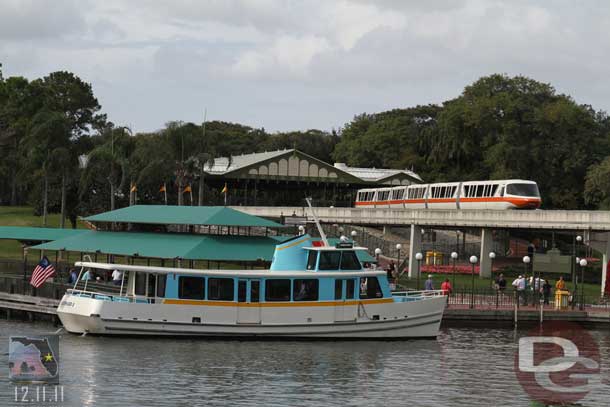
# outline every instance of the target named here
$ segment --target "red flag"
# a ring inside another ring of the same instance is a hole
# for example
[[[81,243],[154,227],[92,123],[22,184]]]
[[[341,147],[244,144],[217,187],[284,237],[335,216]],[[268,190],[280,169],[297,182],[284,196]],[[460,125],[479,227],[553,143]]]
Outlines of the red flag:
[[[34,270],[30,282],[30,284],[36,288],[40,287],[47,279],[55,275],[56,270],[45,255],[38,264]]]

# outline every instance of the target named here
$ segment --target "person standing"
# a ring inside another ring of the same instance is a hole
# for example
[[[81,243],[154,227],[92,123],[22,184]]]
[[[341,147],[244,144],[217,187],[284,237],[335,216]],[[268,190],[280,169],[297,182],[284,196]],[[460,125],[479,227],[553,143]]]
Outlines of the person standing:
[[[434,290],[433,280],[432,279],[432,275],[428,275],[428,279],[425,282],[425,290]]]
[[[560,279],[557,281],[555,286],[556,290],[563,291],[565,291],[566,286],[564,281],[563,276],[560,276]]]
[[[119,270],[115,269],[112,273],[112,281],[114,285],[121,285],[123,276],[121,272]]]
[[[502,273],[496,278],[495,283],[496,289],[501,293],[503,293],[506,289],[506,281]]]
[[[446,278],[444,282],[441,285],[442,294],[448,296],[452,293],[452,287],[450,282],[448,278]]]
[[[545,305],[549,305],[549,299],[551,295],[551,289],[552,287],[548,280],[544,280],[542,287],[543,298],[543,302]]]
[[[514,287],[516,295],[516,300],[518,305],[524,301],[525,299],[526,282],[525,278],[521,275],[519,275],[518,278],[513,281],[512,286]]]

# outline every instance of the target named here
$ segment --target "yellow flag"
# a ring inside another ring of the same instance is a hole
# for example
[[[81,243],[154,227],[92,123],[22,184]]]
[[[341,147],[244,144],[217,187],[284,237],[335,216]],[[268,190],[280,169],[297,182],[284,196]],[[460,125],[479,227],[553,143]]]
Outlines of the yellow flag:
[[[135,192],[137,191],[137,187],[135,183],[131,185],[130,192]]]
[[[167,185],[163,184],[160,189],[159,191],[160,193],[165,192],[166,192],[166,186]]]
[[[228,191],[227,183],[226,182],[222,190],[221,189],[221,193],[222,193],[226,194]]]
[[[184,193],[188,193],[192,192],[192,190],[190,184],[186,186],[183,192]]]

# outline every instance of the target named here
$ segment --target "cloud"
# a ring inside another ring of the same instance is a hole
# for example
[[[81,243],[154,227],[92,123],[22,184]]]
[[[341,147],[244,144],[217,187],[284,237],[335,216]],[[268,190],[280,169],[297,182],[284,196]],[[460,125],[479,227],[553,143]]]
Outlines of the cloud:
[[[434,2],[342,0],[209,0],[138,1],[108,0],[101,2],[0,0],[0,57],[5,75],[43,76],[57,69],[68,69],[90,82],[112,121],[132,125],[138,130],[154,130],[171,120],[200,120],[203,106],[207,106],[211,117],[277,130],[338,127],[362,111],[372,112],[424,103],[438,103],[457,96],[464,87],[481,76],[495,73],[522,74],[553,85],[561,92],[572,94],[578,102],[591,104],[596,108],[610,111],[610,85],[605,85],[610,56],[610,3],[593,1],[576,4],[566,1],[439,0]]]
[[[84,30],[85,22],[82,10],[88,6],[88,1],[64,0],[58,0],[48,3],[32,0],[1,0],[0,5],[0,37],[3,41],[26,40],[48,40]]]

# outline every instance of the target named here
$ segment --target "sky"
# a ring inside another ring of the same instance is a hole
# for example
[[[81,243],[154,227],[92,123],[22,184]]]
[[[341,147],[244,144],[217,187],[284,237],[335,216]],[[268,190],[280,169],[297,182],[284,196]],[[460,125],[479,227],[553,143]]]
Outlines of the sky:
[[[32,80],[59,70],[69,70],[91,84],[103,110],[115,124],[129,126],[136,132],[159,130],[168,122],[178,120],[201,123],[206,109],[208,120],[224,120],[273,131],[319,129],[328,131],[342,127],[356,115],[445,101],[459,96],[465,86],[488,74],[523,75],[553,85],[559,92],[571,95],[578,103],[589,104],[599,110],[610,111],[610,1],[537,1],[455,0],[418,1],[402,0],[373,1],[355,0],[137,0],[0,0],[0,55],[4,76],[24,76]]]

